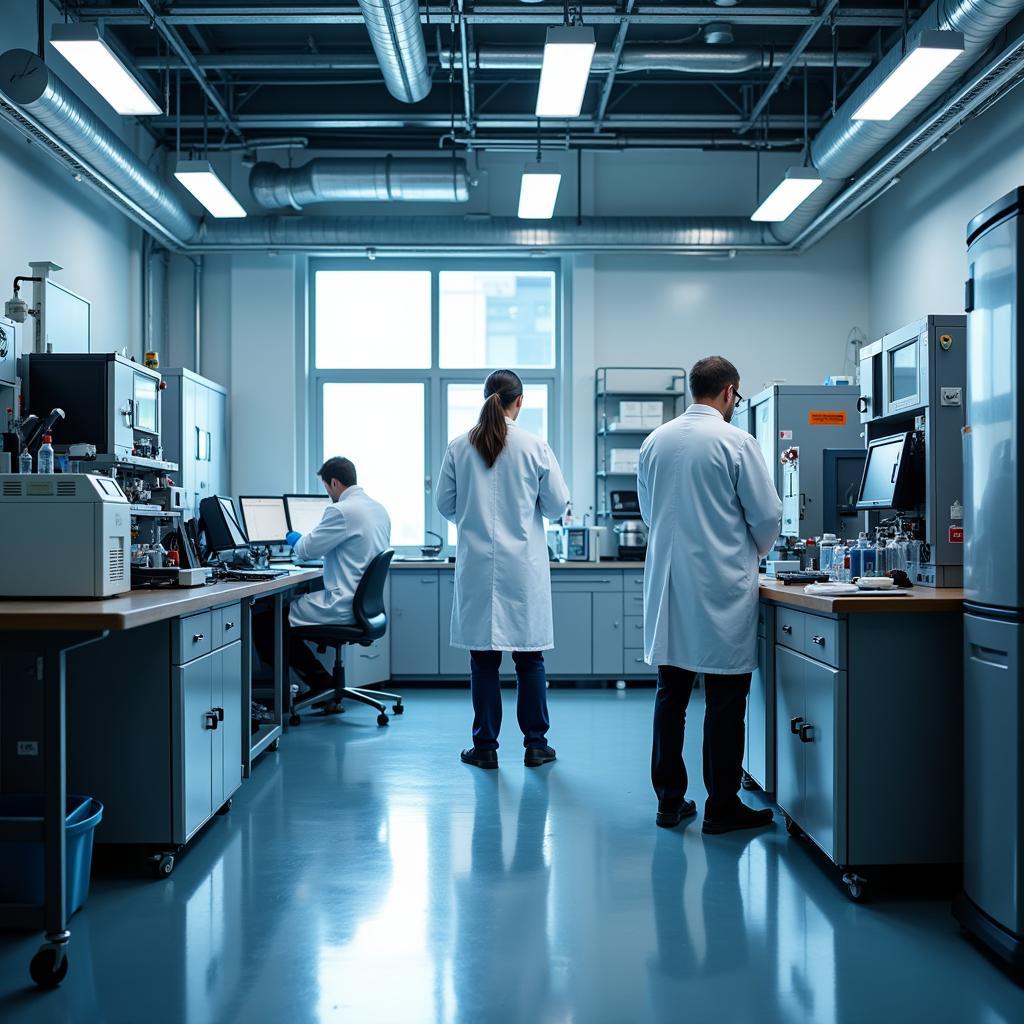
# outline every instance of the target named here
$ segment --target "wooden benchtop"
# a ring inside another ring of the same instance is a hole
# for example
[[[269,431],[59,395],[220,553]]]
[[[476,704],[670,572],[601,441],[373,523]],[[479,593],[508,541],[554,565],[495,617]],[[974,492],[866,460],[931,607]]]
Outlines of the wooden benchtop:
[[[194,588],[167,588],[135,590],[121,596],[105,599],[0,599],[0,632],[19,630],[80,630],[85,631],[129,629],[249,598],[270,594],[320,578],[322,570],[309,568],[290,572],[284,576],[262,581],[230,581]]]
[[[918,586],[913,588],[907,596],[893,597],[875,597],[869,596],[831,597],[807,594],[802,586],[787,586],[781,582],[762,577],[760,583],[760,597],[764,600],[809,611],[831,614],[862,613],[925,613],[958,612],[963,609],[964,591],[958,588],[937,589]]]

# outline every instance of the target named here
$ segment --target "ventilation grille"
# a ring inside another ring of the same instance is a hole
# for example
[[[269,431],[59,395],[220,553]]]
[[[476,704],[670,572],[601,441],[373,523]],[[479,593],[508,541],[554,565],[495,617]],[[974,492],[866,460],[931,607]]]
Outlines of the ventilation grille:
[[[22,496],[23,492],[22,482],[19,480],[4,480],[2,487],[2,495],[5,497],[18,497]]]
[[[114,537],[110,539],[111,546],[108,550],[108,580],[113,583],[125,582],[125,563],[122,537]]]
[[[75,480],[68,480],[58,479],[56,492],[59,497],[75,497],[77,489]]]

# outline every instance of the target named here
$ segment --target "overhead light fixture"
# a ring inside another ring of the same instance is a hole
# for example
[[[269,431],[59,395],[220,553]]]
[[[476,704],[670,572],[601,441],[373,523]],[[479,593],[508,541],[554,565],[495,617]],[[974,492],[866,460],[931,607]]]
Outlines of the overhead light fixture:
[[[50,43],[111,106],[118,114],[142,116],[160,114],[162,110],[101,36],[95,24],[78,23],[54,24],[51,33]]]
[[[820,175],[811,167],[792,167],[787,170],[784,178],[764,200],[751,217],[752,222],[783,222],[823,183]]]
[[[174,176],[198,201],[215,218],[241,218],[247,215],[245,210],[219,177],[208,160],[186,160],[178,162]]]
[[[961,32],[926,30],[920,33],[915,45],[852,116],[854,120],[889,121],[916,97],[943,71],[964,52],[964,36]]]
[[[593,29],[585,26],[562,26],[549,29],[546,36],[536,108],[536,117],[573,118],[580,115],[596,45]]]
[[[522,176],[518,212],[518,217],[522,219],[552,219],[561,179],[561,173],[556,166],[537,162],[526,166]]]

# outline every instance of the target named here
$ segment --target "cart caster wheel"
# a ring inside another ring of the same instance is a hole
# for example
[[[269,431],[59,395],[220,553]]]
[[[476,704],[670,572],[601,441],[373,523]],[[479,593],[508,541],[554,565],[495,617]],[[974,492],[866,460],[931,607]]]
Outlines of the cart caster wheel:
[[[267,748],[269,752],[275,752],[279,749],[280,743],[279,738],[274,740],[269,744]]]
[[[59,986],[67,974],[69,965],[66,953],[63,949],[59,950],[51,946],[43,946],[33,957],[30,963],[30,974],[32,979],[40,988],[49,990]]]
[[[152,860],[152,867],[155,878],[159,880],[166,879],[172,874],[175,864],[175,855],[169,854],[157,855]]]
[[[844,874],[842,881],[847,887],[850,900],[857,903],[863,902],[866,897],[866,884],[864,879],[856,875],[850,874]]]
[[[222,806],[218,809],[217,814],[221,816],[225,815],[229,813],[232,807],[232,799],[229,798]]]
[[[392,709],[394,715],[400,715],[404,714],[404,705],[400,704],[395,704]]]
[[[750,775],[745,772],[743,772],[741,776],[741,785],[744,790],[751,791],[756,790],[759,788],[757,784]]]
[[[377,724],[380,726],[387,726],[389,723],[389,717],[383,712],[378,715],[377,720]]]
[[[799,826],[790,816],[784,815],[785,826],[788,834],[794,837],[799,837],[802,833],[802,832]]]
[[[298,727],[301,723],[301,717],[297,714],[293,714],[289,719],[289,725],[293,727]]]

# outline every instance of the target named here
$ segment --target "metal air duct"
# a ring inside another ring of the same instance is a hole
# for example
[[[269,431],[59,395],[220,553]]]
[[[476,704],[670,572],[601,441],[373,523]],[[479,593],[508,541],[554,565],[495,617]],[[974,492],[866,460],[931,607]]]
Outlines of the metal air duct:
[[[23,111],[90,168],[96,171],[138,210],[140,222],[154,222],[179,243],[186,242],[196,233],[198,222],[166,184],[63,82],[58,78],[36,54],[21,48],[0,54],[0,90]]]
[[[467,202],[469,197],[469,175],[464,159],[388,158],[315,158],[299,168],[282,168],[270,162],[258,162],[251,171],[249,185],[255,201],[265,209],[301,209],[312,204],[336,202]]]
[[[388,91],[399,101],[412,104],[421,101],[430,93],[431,83],[425,43],[421,26],[418,0],[358,0]]]

